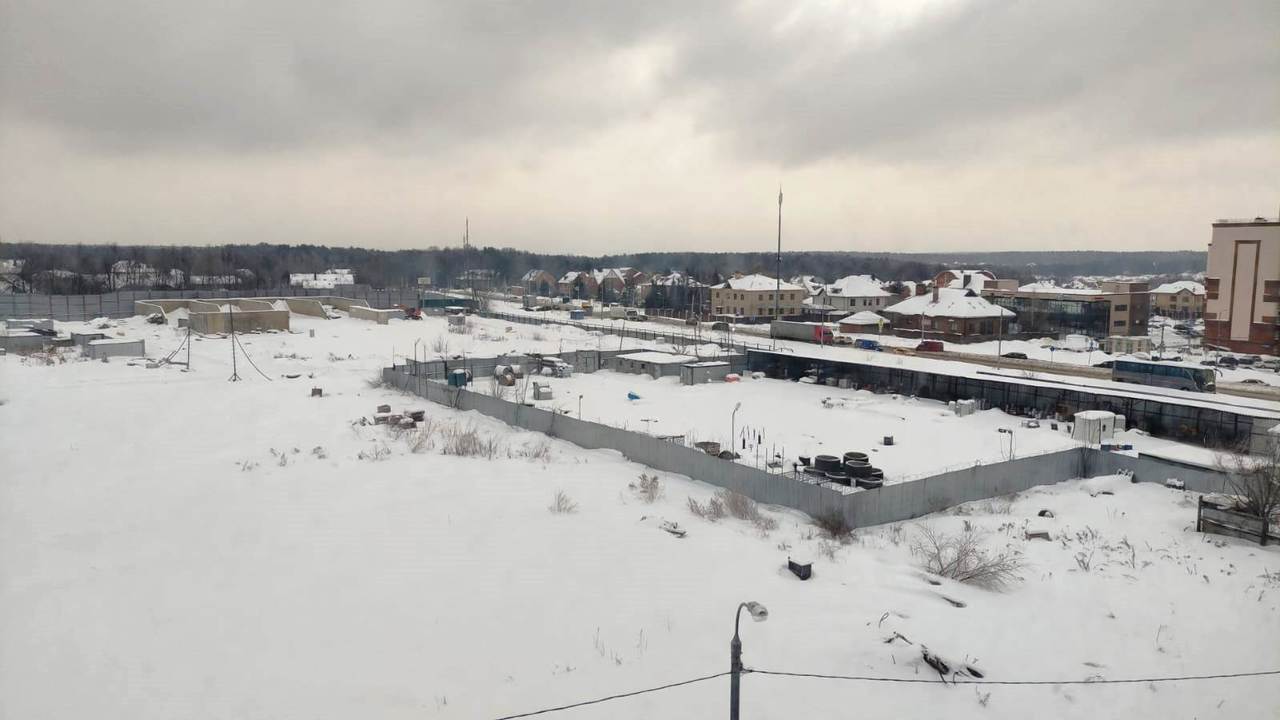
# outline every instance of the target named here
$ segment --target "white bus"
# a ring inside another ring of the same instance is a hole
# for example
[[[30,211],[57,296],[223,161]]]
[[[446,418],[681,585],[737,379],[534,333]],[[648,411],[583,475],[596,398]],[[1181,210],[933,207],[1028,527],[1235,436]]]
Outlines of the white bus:
[[[1200,392],[1216,392],[1215,373],[1213,368],[1182,362],[1159,362],[1128,359],[1118,359],[1112,362],[1112,380],[1119,382],[1124,382]]]

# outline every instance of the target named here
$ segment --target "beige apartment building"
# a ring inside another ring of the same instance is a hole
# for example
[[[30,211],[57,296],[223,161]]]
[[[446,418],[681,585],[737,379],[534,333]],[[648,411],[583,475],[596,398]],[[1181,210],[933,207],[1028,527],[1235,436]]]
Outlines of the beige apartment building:
[[[1280,349],[1277,330],[1280,313],[1280,219],[1258,217],[1251,220],[1220,220],[1213,223],[1205,283],[1205,344],[1237,352],[1276,354]]]
[[[1151,313],[1181,320],[1187,320],[1199,318],[1203,315],[1205,303],[1205,290],[1202,284],[1192,281],[1176,281],[1159,285],[1150,291]]]
[[[776,302],[780,316],[799,315],[803,310],[803,301],[808,295],[804,288],[785,281],[780,283],[774,278],[758,274],[735,276],[722,283],[711,288],[711,304],[713,315],[733,315],[746,322],[761,322],[773,319]]]

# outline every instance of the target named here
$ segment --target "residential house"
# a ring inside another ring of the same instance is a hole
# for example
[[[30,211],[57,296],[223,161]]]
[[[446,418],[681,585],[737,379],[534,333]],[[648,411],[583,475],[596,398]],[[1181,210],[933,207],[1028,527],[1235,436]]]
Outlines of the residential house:
[[[998,279],[992,272],[985,270],[943,270],[934,276],[933,285],[937,287],[948,288],[971,289],[980,293],[986,290],[998,289],[1013,290],[1017,288],[1018,284],[1016,279]]]
[[[824,305],[845,315],[863,310],[875,311],[887,306],[894,301],[894,296],[883,288],[881,283],[869,275],[850,275],[842,278],[820,288],[814,296],[814,305]]]
[[[597,295],[598,285],[592,273],[577,271],[568,271],[557,282],[558,291],[562,295],[577,299],[594,299]]]
[[[290,286],[297,286],[306,289],[334,289],[340,286],[355,285],[355,275],[351,269],[339,268],[332,268],[320,273],[290,273]]]
[[[1205,303],[1205,286],[1195,281],[1184,280],[1161,284],[1150,291],[1151,313],[1182,320],[1191,320],[1200,318],[1203,314]]]
[[[995,339],[1007,333],[1008,322],[1015,317],[1014,313],[989,302],[971,288],[942,288],[935,285],[931,293],[912,297],[885,308],[884,315],[890,318],[895,334],[902,337],[917,337],[923,339],[935,339],[958,343],[977,342]]]
[[[548,297],[557,293],[558,287],[556,278],[544,270],[540,269],[531,269],[522,276],[520,284],[526,294]]]
[[[1280,219],[1258,217],[1251,220],[1219,220],[1213,224],[1205,283],[1205,344],[1234,351],[1264,354],[1280,354]]]
[[[654,274],[649,281],[638,288],[638,303],[650,308],[664,308],[687,311],[696,314],[703,314],[709,295],[708,286],[690,277],[688,273],[676,271],[665,274]]]
[[[762,322],[772,320],[775,316],[775,306],[778,314],[783,317],[802,314],[807,293],[803,287],[787,282],[780,282],[774,278],[759,274],[744,275],[736,274],[724,282],[711,288],[711,305],[713,315],[732,315],[745,322]]]
[[[889,319],[871,310],[862,310],[842,318],[837,321],[838,328],[841,333],[851,334],[866,333],[880,333],[891,324]]]

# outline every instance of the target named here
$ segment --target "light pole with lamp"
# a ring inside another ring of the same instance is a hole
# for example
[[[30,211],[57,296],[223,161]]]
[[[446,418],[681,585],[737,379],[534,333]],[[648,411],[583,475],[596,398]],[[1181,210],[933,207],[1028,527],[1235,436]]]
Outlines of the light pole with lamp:
[[[997,429],[999,433],[1006,434],[1009,436],[1010,443],[1009,458],[1011,460],[1015,459],[1014,432],[1012,428],[1002,427]]]
[[[733,410],[731,414],[731,432],[729,444],[729,448],[735,459],[737,455],[736,450],[736,415],[741,406],[741,402],[738,402]]]
[[[753,620],[757,622],[762,622],[768,618],[767,608],[757,602],[751,601],[740,603],[735,616],[735,632],[731,642],[731,679],[730,720],[739,720],[739,708],[740,676],[743,668],[741,659],[742,649],[739,634],[740,615],[743,608],[747,609]]]
[[[578,399],[578,419],[581,420],[582,416],[582,404],[583,394],[579,394]]]

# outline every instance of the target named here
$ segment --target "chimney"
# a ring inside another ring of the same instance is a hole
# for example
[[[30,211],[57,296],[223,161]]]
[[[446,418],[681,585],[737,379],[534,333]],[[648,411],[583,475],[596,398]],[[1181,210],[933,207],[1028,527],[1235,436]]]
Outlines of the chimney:
[[[936,303],[939,302],[939,288],[937,284],[934,284],[932,291],[932,303]]]

